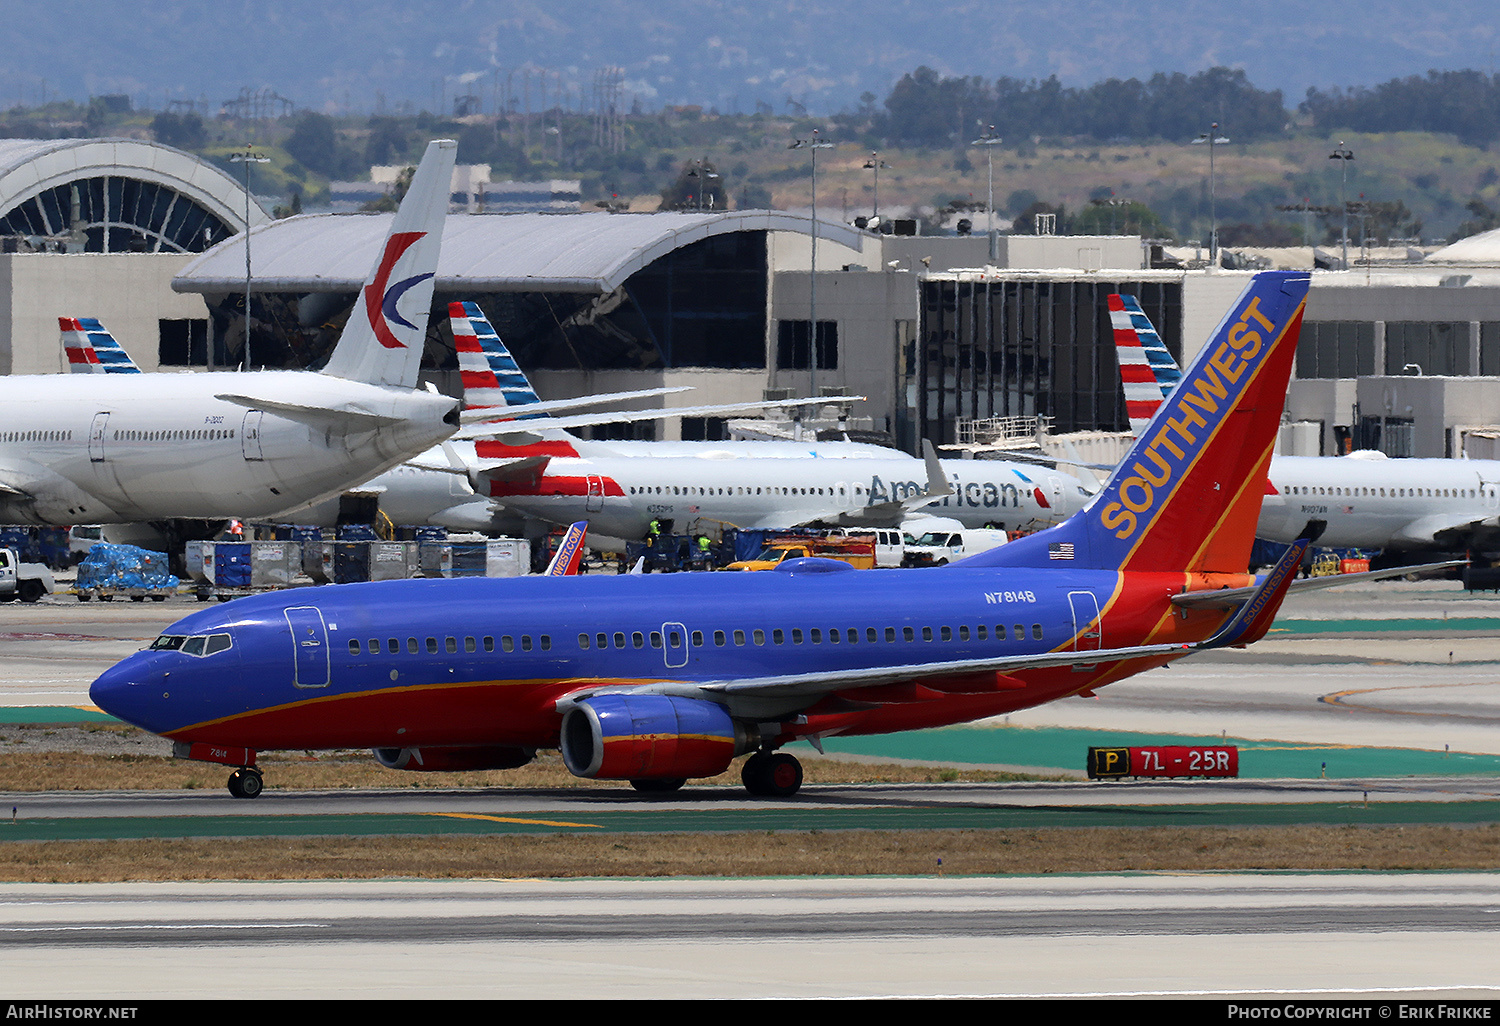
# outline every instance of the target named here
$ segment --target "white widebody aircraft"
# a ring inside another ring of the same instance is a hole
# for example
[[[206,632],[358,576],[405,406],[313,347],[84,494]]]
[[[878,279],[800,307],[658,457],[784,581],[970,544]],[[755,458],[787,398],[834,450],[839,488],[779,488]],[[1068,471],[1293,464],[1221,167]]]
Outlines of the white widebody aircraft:
[[[1396,550],[1472,551],[1489,554],[1500,550],[1500,461],[1438,458],[1390,458],[1378,451],[1359,451],[1340,457],[1272,456],[1256,534],[1259,539],[1291,544],[1311,518],[1327,522],[1316,543],[1321,547]],[[1111,295],[1109,305],[1132,432],[1137,434],[1177,385],[1181,373],[1135,298]]]
[[[0,386],[0,522],[67,525],[270,516],[369,478],[441,442],[459,427],[458,403],[450,397],[415,389],[457,143],[441,139],[430,144],[329,363],[321,372],[278,371],[165,374],[77,374],[3,377]]]

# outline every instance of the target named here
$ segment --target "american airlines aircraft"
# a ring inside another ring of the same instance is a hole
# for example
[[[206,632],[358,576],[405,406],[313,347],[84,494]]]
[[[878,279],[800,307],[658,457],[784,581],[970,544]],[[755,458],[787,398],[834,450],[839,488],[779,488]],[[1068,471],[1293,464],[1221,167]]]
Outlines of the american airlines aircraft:
[[[459,427],[457,403],[450,397],[415,389],[456,148],[450,139],[430,143],[354,311],[324,371],[301,371],[13,376],[0,379],[0,522],[67,525],[270,516],[369,477],[435,445]]]
[[[1474,551],[1490,554],[1500,551],[1500,461],[1428,458],[1390,458],[1377,451],[1358,451],[1342,457],[1273,456],[1257,527],[1258,538],[1283,543],[1293,542],[1309,519],[1325,520],[1327,527],[1317,542],[1321,547],[1408,550]],[[1110,296],[1110,311],[1132,431],[1138,434],[1176,387],[1179,370],[1136,300],[1129,296]]]

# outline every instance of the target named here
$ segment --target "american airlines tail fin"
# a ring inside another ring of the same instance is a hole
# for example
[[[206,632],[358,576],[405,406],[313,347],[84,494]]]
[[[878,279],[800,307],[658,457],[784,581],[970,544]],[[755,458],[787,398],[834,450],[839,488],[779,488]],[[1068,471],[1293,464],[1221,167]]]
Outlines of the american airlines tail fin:
[[[434,140],[429,145],[394,218],[389,233],[324,372],[336,377],[396,387],[415,387],[426,334],[445,218],[448,210],[457,144],[454,140]]]
[[[1063,524],[963,562],[969,565],[1069,565],[1102,569],[1244,573],[1247,566],[1269,463],[1281,417],[1310,280],[1306,272],[1266,272],[1256,275],[1182,377],[1182,381],[1146,424],[1127,455],[1089,506]]]
[[[95,318],[76,318],[58,317],[61,339],[68,362],[70,373],[141,373],[139,368],[119,343]]]
[[[520,407],[539,403],[540,399],[487,318],[476,304],[471,302],[451,302],[449,306],[450,326],[455,343],[462,380],[466,410]]]
[[[1107,299],[1131,432],[1137,436],[1181,379],[1181,370],[1134,296],[1111,294]]]

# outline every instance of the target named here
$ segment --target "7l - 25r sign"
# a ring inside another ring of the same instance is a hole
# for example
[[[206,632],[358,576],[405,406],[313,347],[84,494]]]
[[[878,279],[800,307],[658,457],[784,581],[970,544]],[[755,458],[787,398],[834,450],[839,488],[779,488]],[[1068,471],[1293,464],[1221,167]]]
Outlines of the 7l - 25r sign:
[[[1116,779],[1126,777],[1238,777],[1238,749],[1233,746],[1141,746],[1137,747],[1089,747],[1087,772],[1090,779]]]

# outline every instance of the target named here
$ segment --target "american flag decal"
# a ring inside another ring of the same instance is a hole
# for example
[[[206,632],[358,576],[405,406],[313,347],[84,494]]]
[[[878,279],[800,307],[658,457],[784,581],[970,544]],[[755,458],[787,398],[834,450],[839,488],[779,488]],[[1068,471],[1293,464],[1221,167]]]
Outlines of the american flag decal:
[[[1050,543],[1048,547],[1048,553],[1049,559],[1056,560],[1072,560],[1074,557],[1074,544],[1070,542],[1062,543]]]

